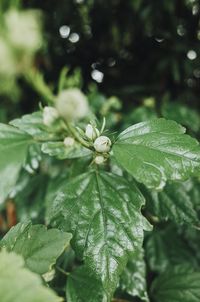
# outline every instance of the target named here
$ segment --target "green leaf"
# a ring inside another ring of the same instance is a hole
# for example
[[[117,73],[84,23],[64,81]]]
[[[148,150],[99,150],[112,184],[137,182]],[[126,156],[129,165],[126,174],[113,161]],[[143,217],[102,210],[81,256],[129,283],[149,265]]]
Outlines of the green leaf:
[[[172,267],[162,274],[153,282],[151,290],[154,298],[156,302],[175,302],[179,301],[184,302],[200,302],[200,271],[196,271],[192,270],[189,266],[185,265],[179,265],[181,266]]]
[[[45,226],[41,225],[33,225],[29,222],[25,223],[19,223],[8,232],[2,240],[0,244],[1,248],[5,247],[9,251],[13,251],[18,254],[22,255],[25,261],[27,267],[34,272],[39,274],[43,274],[51,270],[57,259],[67,247],[71,238],[71,234],[65,233],[57,229],[53,229],[47,230]]]
[[[35,113],[25,115],[18,119],[13,120],[9,123],[12,125],[27,133],[37,139],[43,140],[44,139],[51,139],[56,135],[49,132],[48,133],[48,128],[44,125],[43,121],[42,112],[38,111],[39,112],[33,112]]]
[[[81,266],[69,275],[67,282],[67,288],[66,293],[67,301],[70,302],[82,301],[93,302],[99,302],[106,301],[105,293],[103,290],[101,282],[97,279],[95,275],[90,272],[86,266]]]
[[[148,234],[148,237],[145,242],[145,248],[146,258],[149,266],[152,271],[157,272],[164,272],[168,266],[173,265],[171,266],[186,263],[191,267],[195,267],[198,265],[196,257],[194,257],[194,251],[190,248],[186,239],[181,236],[179,231],[174,226],[170,225],[165,228],[161,230],[155,228],[152,232]]]
[[[146,284],[146,265],[144,259],[144,252],[142,248],[136,250],[129,260],[127,265],[123,273],[122,274],[120,282],[120,286],[122,290],[133,296],[137,296],[143,301],[149,301],[147,293]]]
[[[59,159],[70,159],[88,156],[89,155],[93,153],[88,149],[83,147],[82,148],[80,144],[75,144],[75,146],[68,146],[70,147],[65,146],[63,142],[48,142],[42,144],[42,152],[47,154],[51,156],[54,156]]]
[[[73,233],[72,245],[75,250],[77,255],[85,260],[85,264],[91,268],[101,278],[104,290],[106,291],[109,299],[112,295],[114,290],[117,285],[119,275],[125,267],[128,259],[128,255],[141,245],[143,241],[143,217],[140,210],[144,200],[140,193],[133,183],[129,183],[122,177],[112,174],[104,172],[91,171],[73,179],[61,188],[56,198],[48,211],[51,223],[62,229]]]
[[[199,144],[196,140],[185,134],[185,128],[177,124],[176,122],[163,119],[156,119],[141,123],[140,123],[130,127],[121,133],[113,147],[114,155],[119,163],[130,173],[134,176],[137,181],[144,184],[151,189],[161,190],[165,185],[167,180],[183,180],[188,178],[193,174],[199,172],[200,164],[200,151]]]
[[[183,125],[184,125],[190,129],[195,132],[198,132],[200,128],[200,117],[198,113],[198,112],[191,108],[180,103],[174,103],[176,102],[170,103],[171,102],[167,102],[165,103],[164,103],[161,109],[163,117],[164,117],[167,119],[175,120],[177,122]]]
[[[26,221],[31,219],[32,221],[36,220],[38,223],[38,220],[43,219],[44,214],[45,206],[44,200],[46,195],[47,186],[49,179],[46,174],[41,174],[37,173],[33,174],[30,174],[23,170],[20,174],[19,178],[16,185],[13,190],[15,194],[14,196],[14,200],[17,210],[17,216],[20,221]]]
[[[186,183],[179,183],[167,184],[163,191],[159,192],[153,191],[152,192],[148,191],[145,195],[147,203],[147,208],[153,215],[158,217],[158,219],[168,220],[169,219],[180,225],[181,224],[199,224],[199,220],[194,206],[194,202],[189,193]]]
[[[31,142],[31,137],[28,135],[11,126],[0,124],[0,179],[1,177],[0,186],[0,203],[2,203],[11,191],[12,188],[15,184],[17,180],[19,172],[26,158],[28,147]]]
[[[4,250],[0,252],[0,298],[0,302],[48,302],[58,302],[63,300],[60,298],[51,290],[42,285],[42,282],[39,276],[29,271],[28,269],[24,268],[24,262],[21,256],[12,253],[8,253]]]

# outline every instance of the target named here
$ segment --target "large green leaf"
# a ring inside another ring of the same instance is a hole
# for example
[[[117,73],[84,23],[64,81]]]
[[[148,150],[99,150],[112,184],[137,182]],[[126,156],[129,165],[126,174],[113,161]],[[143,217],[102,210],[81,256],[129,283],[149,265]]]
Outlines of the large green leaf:
[[[87,301],[88,302],[103,302],[107,301],[105,292],[103,290],[101,282],[97,279],[95,275],[90,272],[86,266],[82,266],[78,268],[75,271],[70,274],[67,280],[67,287],[66,291],[67,301],[70,302],[79,302],[77,301],[83,302]]]
[[[200,151],[199,144],[196,140],[185,134],[185,128],[173,121],[162,119],[156,119],[141,123],[140,123],[130,127],[121,133],[113,147],[114,154],[119,164],[120,164],[140,182],[144,184],[151,189],[161,190],[165,185],[167,180],[181,180],[186,179],[191,175],[199,172],[200,166]]]
[[[142,248],[136,250],[129,260],[127,265],[123,273],[122,274],[120,282],[120,286],[122,290],[133,296],[137,296],[143,301],[149,301],[147,293],[146,282],[146,265],[144,259],[144,252]]]
[[[29,222],[25,223],[20,223],[11,229],[5,236],[0,243],[0,248],[5,247],[9,251],[13,251],[18,254],[22,255],[25,261],[27,267],[34,272],[39,274],[43,274],[49,271],[55,263],[57,259],[69,244],[71,238],[71,234],[66,233],[56,229],[47,230],[45,226],[41,225],[33,225]]]
[[[73,179],[61,188],[56,198],[48,211],[49,219],[53,224],[62,229],[73,233],[73,238],[72,245],[80,258],[84,258],[86,264],[92,268],[102,281],[103,287],[107,293],[108,297],[108,302],[118,282],[118,277],[126,265],[128,258],[128,254],[132,252],[142,244],[143,238],[143,227],[144,221],[140,211],[144,200],[140,193],[133,183],[128,183],[124,178],[110,173],[94,171],[90,171]]]
[[[167,184],[163,191],[159,192],[153,191],[146,191],[145,195],[147,202],[147,208],[150,212],[152,214],[162,220],[167,220],[169,219],[173,221],[178,224],[194,224],[199,225],[199,220],[197,214],[195,210],[195,206],[193,198],[192,199],[189,191],[188,193],[188,187],[186,182],[182,183],[177,183]]]
[[[200,271],[195,271],[186,265],[181,265],[179,266],[171,267],[157,278],[153,283],[151,290],[154,298],[156,302],[180,302],[178,301],[185,302],[200,302]]]
[[[16,182],[18,175],[22,165],[25,161],[28,147],[31,142],[31,137],[23,132],[11,126],[0,124],[0,182],[0,203],[2,203],[9,193]]]
[[[22,257],[13,253],[9,253],[4,250],[0,252],[0,301],[3,302],[49,302],[57,302],[62,301],[53,291],[48,288],[45,288],[42,284],[40,277],[33,273],[28,270],[29,269],[24,268],[24,261]]]

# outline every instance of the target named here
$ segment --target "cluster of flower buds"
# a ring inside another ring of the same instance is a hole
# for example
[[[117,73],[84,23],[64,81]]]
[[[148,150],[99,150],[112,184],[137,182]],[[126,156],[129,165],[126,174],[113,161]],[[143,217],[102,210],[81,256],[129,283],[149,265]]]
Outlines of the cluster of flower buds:
[[[100,153],[102,154],[97,154],[94,159],[94,162],[99,165],[104,163],[107,157],[106,153],[107,153],[110,151],[111,147],[111,140],[106,136],[101,135],[101,132],[97,129],[95,125],[89,124],[86,127],[85,132],[85,136],[91,141],[96,152]]]

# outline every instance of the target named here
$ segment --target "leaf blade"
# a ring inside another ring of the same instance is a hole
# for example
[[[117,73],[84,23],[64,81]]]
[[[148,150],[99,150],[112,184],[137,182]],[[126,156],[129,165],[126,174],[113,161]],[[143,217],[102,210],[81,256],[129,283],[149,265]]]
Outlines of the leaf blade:
[[[146,122],[140,123],[130,127],[121,133],[113,147],[114,155],[119,163],[140,182],[144,184],[151,189],[161,190],[165,185],[167,180],[183,180],[189,178],[191,175],[199,173],[200,165],[200,151],[199,144],[196,140],[185,134],[185,129],[174,121],[170,121],[160,118],[162,119],[154,119]]]
[[[142,244],[143,240],[143,217],[140,211],[144,200],[136,187],[119,176],[105,172],[101,172],[91,171],[75,178],[61,189],[49,212],[51,223],[62,229],[73,233],[72,245],[79,257],[84,260],[86,265],[102,280],[103,289],[107,292],[108,300],[112,295],[114,290],[117,285],[119,276],[127,262],[129,253],[132,253],[134,249]]]
[[[24,223],[20,223],[11,229],[4,237],[1,241],[0,246],[1,247],[5,248],[9,251],[13,251],[18,254],[22,255],[25,261],[27,267],[31,270],[41,275],[51,270],[57,259],[68,245],[71,238],[71,234],[64,233],[56,229],[47,230],[45,226],[41,225],[33,225],[29,222]]]
[[[24,268],[24,262],[21,256],[12,253],[8,253],[3,249],[0,253],[0,268],[1,272],[0,277],[0,297],[2,302],[6,301],[7,302],[33,302],[37,300],[39,302],[57,302],[62,301],[53,291],[48,288],[44,287],[40,278],[35,274],[31,272]]]

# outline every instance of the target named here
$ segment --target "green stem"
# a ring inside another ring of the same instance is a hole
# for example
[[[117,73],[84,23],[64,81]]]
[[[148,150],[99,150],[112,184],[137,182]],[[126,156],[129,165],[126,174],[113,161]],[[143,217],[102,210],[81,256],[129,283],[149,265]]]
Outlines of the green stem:
[[[89,149],[91,149],[90,143],[89,145],[79,134],[76,130],[69,122],[65,122],[66,125],[69,131],[74,137],[77,141],[85,147]]]
[[[63,269],[58,266],[56,266],[57,270],[64,274],[64,275],[69,276],[70,274],[70,273],[63,270]]]

